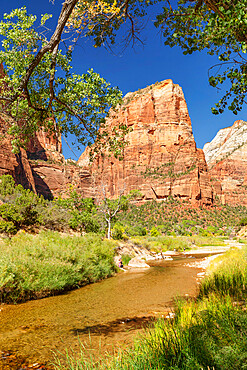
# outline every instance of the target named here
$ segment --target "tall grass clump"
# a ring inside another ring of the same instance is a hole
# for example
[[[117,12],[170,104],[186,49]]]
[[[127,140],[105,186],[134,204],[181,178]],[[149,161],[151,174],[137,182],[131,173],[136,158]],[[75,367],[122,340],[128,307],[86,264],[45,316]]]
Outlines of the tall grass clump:
[[[220,299],[213,295],[208,298],[196,303],[192,302],[188,303],[178,303],[174,320],[160,320],[156,322],[153,329],[151,329],[135,343],[134,348],[124,353],[120,359],[115,359],[112,369],[199,369],[223,369],[232,370],[244,368],[247,364],[247,316],[239,309],[233,306],[231,301],[228,297]]]
[[[114,242],[103,240],[97,235],[89,235],[82,237],[63,236],[57,232],[46,231],[34,236],[29,234],[23,233],[17,235],[1,244],[0,267],[0,298],[2,302],[18,302],[35,298],[39,298],[71,289],[90,283],[95,282],[110,276],[115,272],[116,268],[113,260],[114,252]]]
[[[224,240],[226,237],[205,236],[193,235],[195,236],[188,237],[189,241],[199,247],[208,246],[225,246]]]
[[[191,243],[189,241],[186,237],[182,237],[160,236],[146,236],[142,237],[140,236],[138,237],[132,238],[131,241],[135,244],[146,248],[153,251],[158,252],[177,249],[175,250],[179,251],[183,251],[185,249],[189,249]]]
[[[201,282],[199,296],[205,296],[212,292],[222,295],[230,295],[239,299],[246,297],[247,281],[247,247],[244,246],[240,249],[234,249],[230,250],[223,255],[218,257],[215,261],[214,265],[212,265],[211,270],[208,276]]]

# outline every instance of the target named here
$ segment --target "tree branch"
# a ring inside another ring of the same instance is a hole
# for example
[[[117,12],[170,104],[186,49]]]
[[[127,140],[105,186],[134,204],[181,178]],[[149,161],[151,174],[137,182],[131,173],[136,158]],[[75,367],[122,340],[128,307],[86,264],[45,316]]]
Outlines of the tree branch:
[[[58,20],[57,26],[50,40],[46,45],[42,47],[36,55],[33,60],[30,64],[28,68],[21,84],[19,88],[19,92],[28,90],[27,89],[28,82],[34,70],[40,62],[45,54],[48,52],[52,52],[60,42],[62,33],[67,22],[75,6],[79,0],[65,0]],[[18,93],[13,97],[13,101],[17,99]]]

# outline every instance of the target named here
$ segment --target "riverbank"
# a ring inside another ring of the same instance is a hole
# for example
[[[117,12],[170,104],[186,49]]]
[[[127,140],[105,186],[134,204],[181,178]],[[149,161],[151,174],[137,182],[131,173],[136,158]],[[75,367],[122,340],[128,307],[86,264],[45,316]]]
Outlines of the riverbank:
[[[56,370],[65,369],[107,369],[111,370],[122,369],[173,369],[192,370],[212,368],[226,370],[244,369],[247,365],[247,324],[246,301],[247,269],[247,250],[245,245],[242,249],[235,248],[214,259],[215,263],[210,268],[210,273],[201,281],[198,298],[194,300],[178,301],[174,313],[167,320],[162,319],[158,320],[155,325],[138,338],[131,348],[119,352],[117,356],[95,362],[89,359],[82,353],[78,359],[68,355],[63,358],[69,365],[64,365],[60,367],[58,363],[54,366]]]
[[[173,261],[156,261],[155,266],[147,270],[135,271],[130,270],[125,273],[120,273],[109,279],[80,288],[63,295],[32,301],[17,305],[3,305],[1,313],[0,347],[3,350],[22,355],[30,365],[51,360],[53,355],[50,351],[60,352],[59,357],[63,361],[60,369],[83,369],[85,364],[80,357],[81,352],[78,337],[80,338],[81,344],[86,346],[86,352],[84,360],[94,354],[99,358],[99,351],[102,355],[106,351],[112,355],[117,352],[119,347],[122,349],[133,345],[133,337],[141,332],[142,321],[147,322],[154,317],[168,317],[169,322],[174,315],[174,303],[173,298],[178,295],[185,297],[195,297],[198,292],[198,285],[195,280],[202,271],[196,263],[204,260],[196,256],[191,258],[182,254],[173,257]],[[79,367],[70,367],[61,354],[64,348],[71,349],[79,362]],[[191,268],[186,264],[194,264]],[[55,369],[52,365],[48,369]]]
[[[132,266],[149,267],[145,262],[157,259],[169,259],[169,255],[176,255],[197,245],[209,244],[219,246],[225,245],[223,239],[208,237],[176,237],[160,236],[154,237],[148,236],[135,238],[125,241],[109,241],[96,234],[81,236],[71,235],[48,231],[43,231],[36,235],[21,232],[10,239],[1,240],[0,271],[0,299],[2,303],[18,303],[33,299],[37,299],[60,294],[91,283],[102,280],[115,274],[118,270],[118,259],[122,258],[124,264],[128,264],[132,257],[138,257],[138,263]]]
[[[52,351],[61,352],[66,348],[73,350],[75,355],[80,353],[80,346],[78,340],[86,347],[88,354],[116,353],[118,347],[125,348],[133,344],[133,338],[142,330],[142,323],[154,321],[155,317],[161,317],[171,311],[174,297],[178,295],[194,297],[199,289],[195,280],[200,269],[184,267],[186,259],[178,257],[170,261],[157,261],[151,268],[143,270],[130,270],[124,273],[120,273],[108,279],[73,290],[65,294],[13,305],[2,305],[0,315],[1,324],[0,331],[0,350],[11,352],[28,359],[29,364],[38,363],[49,363],[53,357]],[[54,369],[50,365],[49,369]]]

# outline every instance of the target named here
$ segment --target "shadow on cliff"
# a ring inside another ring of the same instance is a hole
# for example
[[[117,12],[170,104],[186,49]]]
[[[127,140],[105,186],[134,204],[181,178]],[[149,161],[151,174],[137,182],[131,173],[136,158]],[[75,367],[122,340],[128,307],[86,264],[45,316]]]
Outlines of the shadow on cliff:
[[[41,144],[37,137],[35,136],[36,137],[32,138],[29,144],[29,146],[27,150],[27,153],[28,159],[32,160],[36,160],[40,159],[45,161],[48,160],[48,157],[44,148]]]
[[[45,181],[33,170],[32,169],[34,181],[35,183],[36,191],[39,196],[43,195],[44,198],[48,200],[53,200],[54,198],[54,197],[49,187]]]

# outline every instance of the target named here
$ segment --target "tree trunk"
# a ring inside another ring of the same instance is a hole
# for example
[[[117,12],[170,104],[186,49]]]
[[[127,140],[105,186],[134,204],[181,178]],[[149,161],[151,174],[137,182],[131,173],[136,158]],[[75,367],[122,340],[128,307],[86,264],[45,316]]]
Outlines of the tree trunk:
[[[111,239],[111,221],[110,217],[107,221],[108,223],[108,227],[107,238],[110,239]]]

